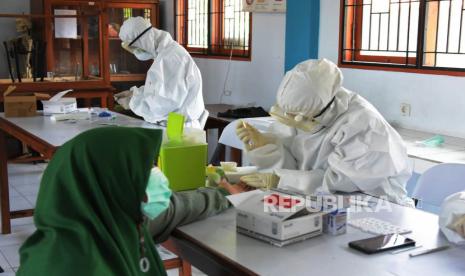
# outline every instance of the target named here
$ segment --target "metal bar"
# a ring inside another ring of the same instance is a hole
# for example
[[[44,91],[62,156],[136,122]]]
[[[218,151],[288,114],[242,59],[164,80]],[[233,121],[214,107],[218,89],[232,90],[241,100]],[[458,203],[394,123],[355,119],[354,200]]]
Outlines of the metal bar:
[[[460,22],[459,37],[458,52],[462,51],[461,50],[461,45],[462,33],[463,17],[464,9],[463,11],[464,7],[464,0],[461,0],[461,9]]]
[[[390,29],[390,25],[391,11],[391,0],[389,0],[389,4],[388,21],[387,37],[387,41],[386,50],[389,50]]]
[[[207,20],[208,18],[207,31],[208,29],[207,33],[208,37],[207,42],[208,43],[207,48],[206,50],[207,54],[212,52],[211,51],[212,41],[211,42],[212,36],[211,34],[212,30],[211,23],[212,17],[211,19],[212,13],[212,2],[210,1],[208,1],[208,13]]]
[[[448,23],[448,27],[446,45],[446,52],[449,51],[449,45],[450,29],[451,14],[452,6],[452,1],[449,1],[449,8]]]
[[[372,21],[373,11],[372,3],[368,4],[370,5],[370,9],[369,26],[369,33],[368,48],[371,49],[371,37],[372,33],[371,32]]]
[[[418,35],[417,40],[417,55],[416,64],[417,68],[419,68],[424,65],[423,64],[423,55],[425,39],[425,32],[426,12],[426,2],[420,2],[419,11]]]
[[[396,50],[399,51],[399,43],[400,29],[400,25],[401,9],[401,5],[399,1],[398,4],[398,16],[397,33]]]
[[[408,64],[409,52],[410,36],[410,29],[411,9],[411,0],[409,0],[408,16],[407,31],[406,49],[406,64]]]
[[[435,49],[437,52],[438,45],[439,28],[439,23],[441,7],[441,3],[439,1],[438,3],[437,20],[437,25],[436,36]],[[434,63],[434,67],[436,67],[437,63],[437,53],[435,55]]]

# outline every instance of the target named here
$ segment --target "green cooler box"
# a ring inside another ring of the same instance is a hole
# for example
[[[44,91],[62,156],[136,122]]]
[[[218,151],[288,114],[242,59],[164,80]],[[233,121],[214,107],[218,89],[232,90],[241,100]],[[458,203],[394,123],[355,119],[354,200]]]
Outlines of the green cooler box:
[[[200,187],[204,187],[206,178],[205,168],[207,163],[207,144],[185,144],[178,142],[167,142],[161,147],[158,165],[169,180],[171,190],[176,191],[194,190]]]

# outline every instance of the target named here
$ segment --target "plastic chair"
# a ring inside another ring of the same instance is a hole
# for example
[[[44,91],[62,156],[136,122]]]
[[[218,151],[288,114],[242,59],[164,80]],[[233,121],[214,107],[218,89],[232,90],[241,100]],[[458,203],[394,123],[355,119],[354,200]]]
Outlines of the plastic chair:
[[[429,169],[420,176],[413,192],[412,197],[418,200],[417,208],[429,212],[437,214],[439,213],[441,205],[445,198],[452,194],[465,190],[465,164],[445,163],[434,166]]]

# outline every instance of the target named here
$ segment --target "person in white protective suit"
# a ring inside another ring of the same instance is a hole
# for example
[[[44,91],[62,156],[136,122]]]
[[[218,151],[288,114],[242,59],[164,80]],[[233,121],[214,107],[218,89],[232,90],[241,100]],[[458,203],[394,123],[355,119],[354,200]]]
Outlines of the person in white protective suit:
[[[278,90],[276,105],[272,107],[270,114],[279,121],[271,127],[270,133],[263,134],[247,123],[240,121],[236,130],[238,137],[244,142],[247,156],[251,162],[260,168],[262,173],[242,177],[241,181],[251,186],[259,188],[269,188],[276,187],[295,190],[309,195],[318,189],[331,192],[353,192],[360,191],[373,196],[385,196],[390,201],[412,207],[414,202],[406,195],[405,185],[411,174],[412,169],[407,157],[406,148],[400,135],[393,129],[370,103],[360,96],[342,87],[343,76],[338,67],[330,61],[324,59],[303,61],[286,74]]]
[[[445,199],[441,207],[441,210],[439,218],[439,223],[441,230],[450,242],[455,243],[459,245],[465,245],[465,191],[458,193],[454,194]]]
[[[136,114],[142,117],[147,121],[153,123],[160,123],[165,122],[170,112],[176,112],[186,116],[186,127],[203,128],[209,113],[205,109],[202,91],[202,79],[200,71],[187,51],[175,41],[171,37],[169,33],[152,27],[150,22],[141,17],[134,17],[126,20],[120,30],[119,37],[123,41],[122,47],[135,55],[138,60],[144,61],[154,59],[153,63],[148,72],[144,86],[131,88],[129,94],[127,91],[120,93],[123,104],[130,96],[129,108]]]

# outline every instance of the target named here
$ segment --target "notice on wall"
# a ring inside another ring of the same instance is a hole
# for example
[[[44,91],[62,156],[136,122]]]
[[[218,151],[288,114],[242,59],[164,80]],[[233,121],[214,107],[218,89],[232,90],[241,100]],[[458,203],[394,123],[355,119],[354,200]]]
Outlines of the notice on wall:
[[[251,12],[272,13],[285,13],[286,11],[286,0],[243,0],[243,10],[247,12]]]
[[[60,18],[55,18],[55,25],[54,23],[55,31],[55,38],[66,38],[75,39],[79,36],[77,34],[78,27],[77,22],[77,18],[75,17],[58,17]],[[78,11],[74,10],[65,10],[55,9],[54,11],[54,15],[76,16]]]

